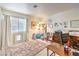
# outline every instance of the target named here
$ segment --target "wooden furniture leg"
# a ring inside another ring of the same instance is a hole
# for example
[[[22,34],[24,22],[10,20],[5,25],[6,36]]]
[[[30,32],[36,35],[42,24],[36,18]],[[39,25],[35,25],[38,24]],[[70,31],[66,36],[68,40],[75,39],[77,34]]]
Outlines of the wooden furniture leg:
[[[53,51],[54,56],[55,56],[55,52]]]
[[[54,51],[49,55],[49,49],[47,49],[47,56],[52,56],[51,55],[55,56],[55,52]]]
[[[49,56],[49,49],[47,49],[47,56]]]
[[[55,52],[53,50],[52,53],[49,55],[52,56],[52,55],[55,56]]]

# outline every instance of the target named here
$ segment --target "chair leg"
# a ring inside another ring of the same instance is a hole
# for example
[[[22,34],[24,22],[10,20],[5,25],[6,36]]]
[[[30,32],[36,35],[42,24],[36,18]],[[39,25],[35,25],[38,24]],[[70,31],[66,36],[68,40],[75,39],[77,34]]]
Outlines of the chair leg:
[[[55,52],[53,51],[54,56],[55,56]]]
[[[49,56],[49,49],[47,49],[47,56]]]
[[[49,55],[52,56],[52,55],[55,56],[55,52],[54,51]]]

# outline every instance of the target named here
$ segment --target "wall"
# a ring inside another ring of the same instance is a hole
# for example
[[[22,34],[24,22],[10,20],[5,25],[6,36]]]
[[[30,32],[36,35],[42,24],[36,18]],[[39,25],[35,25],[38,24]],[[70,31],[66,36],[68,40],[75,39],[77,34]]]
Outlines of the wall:
[[[53,15],[48,18],[48,20],[51,19],[52,21],[52,23],[58,22],[56,23],[62,22],[60,23],[67,22],[68,26],[67,28],[63,28],[62,26],[57,27],[53,26],[53,31],[61,29],[60,30],[67,32],[65,31],[74,30],[79,30],[79,28],[74,29],[76,28],[70,28],[70,21],[73,20],[79,20],[79,8],[74,8],[76,9],[72,9],[67,11],[61,12],[57,14]]]
[[[46,18],[37,17],[33,16],[31,16],[30,18],[29,16],[28,25],[28,39],[31,40],[32,40],[32,34],[37,32],[36,29],[32,29],[31,26],[31,21],[35,21],[34,20],[38,23],[41,19],[41,21],[46,23]]]

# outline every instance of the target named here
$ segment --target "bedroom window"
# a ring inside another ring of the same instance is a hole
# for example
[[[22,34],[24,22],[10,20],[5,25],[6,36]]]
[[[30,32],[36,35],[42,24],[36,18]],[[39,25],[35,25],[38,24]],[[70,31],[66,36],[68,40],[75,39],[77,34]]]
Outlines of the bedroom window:
[[[21,35],[17,35],[16,38],[17,41],[21,40]]]
[[[11,32],[25,32],[26,30],[26,19],[24,18],[12,17],[10,17],[11,25]]]

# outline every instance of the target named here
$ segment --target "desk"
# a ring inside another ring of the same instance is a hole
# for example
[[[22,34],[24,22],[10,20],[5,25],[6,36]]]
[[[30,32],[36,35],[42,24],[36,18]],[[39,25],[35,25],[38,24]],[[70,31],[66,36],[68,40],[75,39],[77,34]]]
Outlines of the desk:
[[[68,56],[66,55],[65,55],[64,50],[64,46],[57,43],[53,43],[51,44],[46,47],[47,49],[47,56],[49,56],[49,50],[53,51],[52,52],[52,54],[50,56],[53,54],[53,56],[55,56],[55,52],[56,53],[61,56]]]

